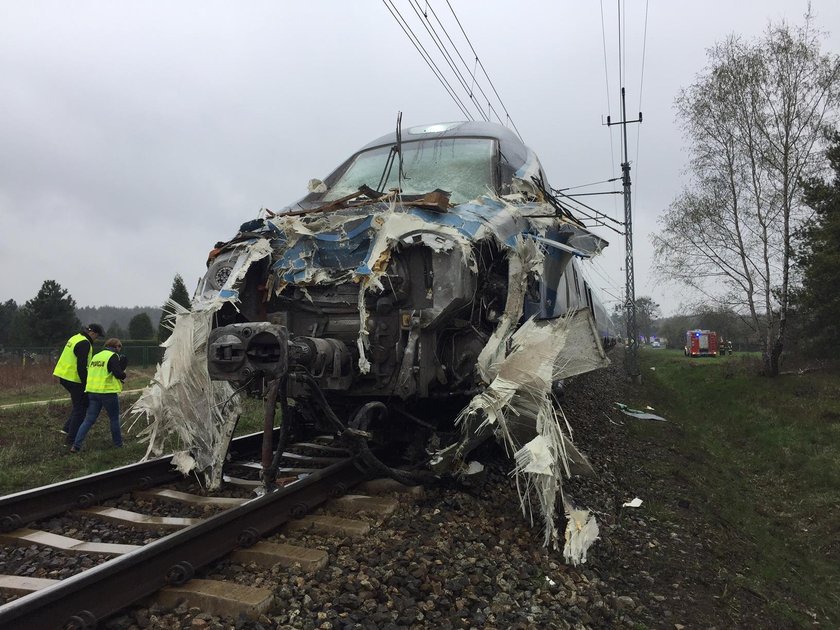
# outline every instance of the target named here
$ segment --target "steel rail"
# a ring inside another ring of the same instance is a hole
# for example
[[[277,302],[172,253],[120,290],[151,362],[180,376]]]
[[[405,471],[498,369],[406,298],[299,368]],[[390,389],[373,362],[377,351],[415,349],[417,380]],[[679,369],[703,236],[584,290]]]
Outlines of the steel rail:
[[[254,499],[142,547],[54,585],[20,598],[0,607],[0,628],[93,628],[101,620],[136,602],[169,584],[180,584],[191,578],[195,570],[223,556],[238,547],[247,547],[293,518],[298,518],[330,498],[339,496],[367,477],[353,459],[348,458],[281,489]]]
[[[0,497],[0,531],[7,532],[24,526],[30,522],[43,519],[76,508],[88,507],[106,499],[139,489],[146,489],[183,477],[171,465],[172,454],[158,458],[122,467]],[[261,446],[262,432],[239,437],[231,441],[230,450],[232,456],[244,456],[258,453]]]

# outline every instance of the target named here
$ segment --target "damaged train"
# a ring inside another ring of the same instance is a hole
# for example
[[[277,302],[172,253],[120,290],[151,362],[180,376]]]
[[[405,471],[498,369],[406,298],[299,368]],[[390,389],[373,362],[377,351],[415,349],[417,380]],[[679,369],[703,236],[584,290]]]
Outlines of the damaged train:
[[[487,122],[454,122],[400,129],[365,145],[323,180],[311,180],[307,196],[277,212],[262,209],[259,217],[242,225],[232,239],[215,244],[189,310],[179,308],[158,374],[131,411],[147,419],[151,454],[159,451],[166,435],[176,434],[184,447],[177,460],[183,471],[203,471],[211,487],[220,483],[225,452],[239,413],[238,395],[246,393],[266,398],[267,425],[272,425],[276,406],[281,444],[263,472],[269,484],[284,441],[328,432],[346,440],[371,467],[406,482],[449,475],[464,475],[481,468],[470,456],[486,439],[495,438],[509,451],[522,495],[536,497],[544,517],[546,544],[559,542],[554,513],[560,508],[574,524],[566,528],[566,557],[580,562],[598,531],[593,517],[562,493],[561,477],[591,469],[585,455],[574,448],[570,428],[555,395],[563,379],[608,365],[606,350],[616,342],[609,318],[584,276],[581,263],[607,245],[553,196],[537,156],[506,127]]]

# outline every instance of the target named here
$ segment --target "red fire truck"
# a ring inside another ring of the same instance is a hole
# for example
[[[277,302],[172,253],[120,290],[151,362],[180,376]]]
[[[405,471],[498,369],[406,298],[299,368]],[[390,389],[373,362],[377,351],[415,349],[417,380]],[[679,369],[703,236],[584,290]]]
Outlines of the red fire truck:
[[[716,332],[707,330],[701,330],[691,330],[686,332],[686,341],[684,349],[685,356],[697,357],[702,356],[710,356],[717,357],[719,352],[718,336]]]

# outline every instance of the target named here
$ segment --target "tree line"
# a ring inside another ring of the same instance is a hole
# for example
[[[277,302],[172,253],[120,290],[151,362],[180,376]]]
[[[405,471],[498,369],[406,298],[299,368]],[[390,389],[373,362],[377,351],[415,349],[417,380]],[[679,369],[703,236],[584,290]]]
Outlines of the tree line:
[[[95,321],[105,327],[107,337],[154,342],[159,344],[171,335],[171,325],[167,325],[166,319],[171,313],[170,303],[174,302],[189,309],[190,298],[181,276],[176,274],[167,300],[161,309],[152,310],[161,313],[157,322],[153,322],[148,312],[142,309],[130,318],[126,328],[114,318],[109,322],[87,319],[90,315],[98,311],[110,312],[116,316],[117,309],[78,308],[69,291],[53,280],[45,280],[35,297],[19,306],[13,299],[0,303],[0,348],[45,348],[59,346],[84,326]],[[80,314],[85,318],[83,322],[80,318]]]
[[[653,237],[657,271],[664,277],[691,288],[706,312],[731,313],[745,322],[761,346],[764,374],[777,376],[782,352],[797,338],[800,352],[836,357],[840,333],[837,322],[840,317],[840,209],[840,137],[836,130],[840,100],[840,57],[820,51],[823,34],[816,28],[809,8],[800,27],[783,22],[769,24],[763,36],[749,42],[734,34],[708,50],[708,65],[691,86],[682,90],[676,101],[676,111],[686,139],[690,160],[684,189],[660,219],[661,231]]]
[[[662,318],[659,305],[649,296],[643,296],[636,299],[636,321],[641,343],[649,343],[653,340],[667,340],[669,347],[681,348],[684,344],[686,331],[701,329],[716,331],[721,339],[732,342],[737,351],[760,351],[762,347],[762,340],[749,319],[730,308],[717,308],[706,305],[693,305],[685,308],[685,312]],[[612,316],[617,330],[626,331],[626,311],[622,305],[617,305]]]

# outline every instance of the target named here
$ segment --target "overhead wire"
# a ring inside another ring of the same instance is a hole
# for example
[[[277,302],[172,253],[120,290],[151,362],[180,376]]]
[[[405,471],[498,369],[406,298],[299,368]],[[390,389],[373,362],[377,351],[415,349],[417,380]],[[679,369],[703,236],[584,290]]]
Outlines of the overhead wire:
[[[456,65],[454,60],[447,50],[439,36],[432,26],[422,9],[418,7],[419,3],[417,0],[409,0],[410,5],[428,34],[466,93],[476,109],[480,112],[481,118],[488,122],[490,114],[486,114],[479,103],[477,103],[472,90],[468,85],[466,79]]]
[[[393,4],[392,0],[383,0],[383,3],[415,48],[432,71],[435,76],[461,111],[468,120],[474,120],[472,115],[458,97],[454,89],[442,74],[437,66],[425,50],[419,40],[415,41],[416,36],[408,25],[397,8]]]
[[[471,111],[471,106],[477,110],[480,119],[489,121],[492,113],[501,125],[511,126],[521,140],[521,135],[507,108],[481,60],[454,9],[447,0],[447,4],[455,20],[475,58],[475,65],[471,71],[459,48],[450,35],[437,13],[427,0],[424,9],[419,0],[409,0],[410,5],[448,67],[460,89],[451,82],[444,71],[408,20],[400,11],[393,0],[383,0],[383,3],[454,102],[468,120],[476,120]],[[475,73],[479,66],[505,116],[505,120],[493,104],[493,100],[484,89]],[[465,70],[462,71],[437,29],[429,18],[429,11]],[[477,98],[476,89],[487,102],[486,110]],[[458,95],[461,90],[467,95],[467,99],[463,99]]]
[[[585,208],[596,215],[595,216],[587,215],[591,218],[599,220],[606,219],[620,226],[624,226],[624,223],[615,219],[596,209],[572,197],[561,192],[556,193],[568,200]],[[578,209],[579,213],[583,211]],[[604,226],[609,227],[605,223]],[[617,232],[614,228],[610,228]]]
[[[507,119],[511,124],[518,137],[522,140],[522,136],[509,113],[503,101],[479,57],[471,41],[453,8],[449,0],[445,0],[450,10],[476,59],[478,60],[478,64],[481,68],[502,108],[505,112]]]
[[[608,60],[605,30],[605,20],[603,4],[604,0],[600,0],[600,7],[602,27],[602,42],[604,57],[605,83],[605,88],[607,104],[607,115],[609,120],[611,113],[610,86],[609,81]],[[610,143],[610,159],[609,163],[610,173],[615,174],[615,159],[614,132],[609,126],[608,131]],[[615,199],[613,202],[613,213],[617,214],[618,211]]]
[[[491,111],[503,125],[501,117],[476,76],[476,68],[471,69],[437,13],[427,0],[425,11],[418,0],[409,0],[412,9],[455,77],[482,119],[489,120]],[[447,78],[417,34],[392,0],[382,0],[386,7],[461,111],[470,120],[475,120],[469,108],[457,94],[457,89]],[[586,219],[620,234],[624,233],[606,224],[606,220],[623,227],[622,222],[575,199],[573,195],[564,195],[562,191],[618,181],[620,176],[601,181],[553,191],[576,204],[576,211],[581,213]],[[445,1],[461,32],[474,56],[476,66],[481,68],[483,74],[505,114],[507,120],[521,140],[521,135],[461,22],[450,1]],[[621,0],[618,0],[619,18],[619,81],[624,81],[626,55],[621,30],[622,25]],[[602,33],[608,113],[611,109],[603,2],[601,1]],[[469,82],[427,14],[429,11],[470,78]],[[476,88],[488,102],[487,112],[477,101],[474,92]],[[612,132],[610,135],[612,162],[614,164],[614,146]]]
[[[460,59],[465,68],[469,73],[473,81],[473,85],[470,90],[472,93],[472,87],[475,86],[486,100],[490,103],[490,99],[481,86],[481,84],[476,82],[475,72],[479,62],[478,56],[475,57],[474,66],[472,71],[469,70],[469,66],[449,34],[449,32],[441,21],[433,7],[429,5],[427,0],[427,6],[452,47]],[[504,125],[505,123],[494,107],[490,104],[490,108],[495,115],[499,123]]]
[[[552,188],[553,192],[562,192],[575,189],[597,185],[604,183],[608,183],[616,181],[620,179],[620,177],[616,177],[608,179],[581,185],[557,189]]]
[[[588,215],[587,213],[580,209],[576,209],[576,212],[584,217],[583,220],[578,219],[583,227],[589,228],[598,227],[604,227],[622,236],[625,234],[621,231],[603,222],[603,220],[595,216]],[[585,221],[590,221],[592,224],[586,224]]]
[[[623,287],[619,286],[609,275],[606,269],[597,257],[586,258],[585,272],[597,275],[602,282],[604,286],[596,287],[601,291],[606,294],[611,296],[616,301],[623,303],[624,299],[615,294],[623,295]]]
[[[642,101],[646,51],[646,44],[647,32],[648,18],[649,0],[646,0],[645,11],[645,16],[643,36],[643,44],[640,81],[639,96],[639,111],[642,112]],[[638,170],[640,138],[640,133],[641,125],[637,125],[636,166]]]

